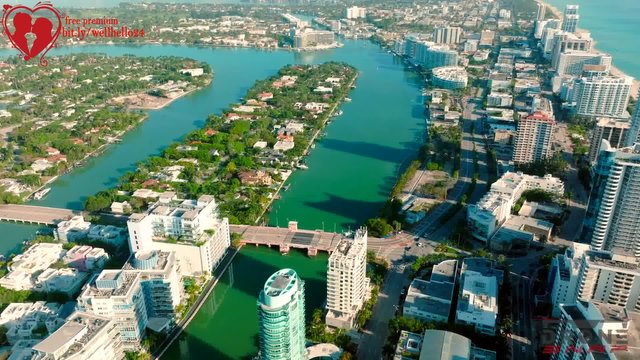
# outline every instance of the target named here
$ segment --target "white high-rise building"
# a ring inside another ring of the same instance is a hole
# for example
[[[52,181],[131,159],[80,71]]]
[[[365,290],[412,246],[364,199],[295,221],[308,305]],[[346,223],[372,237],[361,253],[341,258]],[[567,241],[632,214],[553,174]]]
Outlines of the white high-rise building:
[[[537,21],[541,21],[545,19],[546,11],[546,6],[544,3],[540,2],[537,3],[537,8],[536,19]]]
[[[552,156],[552,145],[553,135],[556,123],[554,119],[542,112],[536,112],[522,119],[518,122],[513,156],[514,163],[521,164],[545,159]]]
[[[640,213],[637,208],[640,203],[640,144],[611,151],[609,143],[604,140],[602,151],[609,151],[609,156],[601,155],[599,161],[608,163],[599,167],[608,167],[607,179],[596,192],[592,192],[591,197],[597,197],[600,202],[593,232],[591,244],[594,249],[604,250],[635,257],[640,259]]]
[[[628,76],[619,77],[611,76],[594,76],[579,78],[575,80],[569,94],[569,98],[574,105],[576,114],[584,116],[598,116],[621,117],[625,114],[628,105],[633,79]]]
[[[552,59],[555,42],[555,35],[562,31],[560,30],[561,22],[558,20],[553,19],[545,21],[543,25],[541,24],[541,28],[537,29],[537,32],[539,32],[541,38],[540,45],[543,50],[543,55],[545,59],[550,60]]]
[[[588,244],[572,243],[572,246],[566,249],[564,254],[557,254],[552,260],[548,277],[548,285],[552,307],[552,315],[555,319],[560,316],[560,305],[565,304],[573,304],[577,299],[578,286],[580,279],[580,268],[583,254],[591,248]]]
[[[433,41],[437,44],[455,44],[459,43],[463,32],[462,28],[458,27],[440,27],[435,29],[434,29],[432,37],[433,37]]]
[[[265,284],[258,298],[259,346],[260,352],[258,357],[262,360],[307,360],[306,353],[305,324],[305,292],[304,283],[293,269],[282,269],[271,275]]]
[[[75,312],[67,318],[66,323],[45,339],[33,347],[34,355],[28,359],[39,360],[114,360],[125,358],[118,328],[117,323],[111,319],[82,312]]]
[[[79,310],[112,319],[116,322],[121,339],[122,344],[125,349],[138,349],[148,323],[148,317],[145,299],[140,282],[141,273],[118,270],[103,270],[96,278],[86,285],[77,300]]]
[[[140,282],[146,301],[146,308],[150,324],[154,331],[159,332],[170,326],[175,322],[176,310],[182,299],[184,294],[183,285],[179,272],[179,265],[173,252],[153,251],[145,254],[141,253],[137,253],[131,256],[123,268],[123,272],[136,273],[140,273]]]
[[[586,65],[604,65],[607,71],[609,71],[612,65],[612,57],[607,54],[588,51],[570,50],[560,54],[559,57],[556,69],[556,75],[561,76],[569,75],[574,76],[579,76],[583,74],[585,64]]]
[[[366,18],[366,8],[362,7],[353,6],[346,9],[346,18],[349,19],[353,19]]]
[[[327,311],[326,321],[327,325],[339,328],[349,329],[353,327],[358,312],[362,307],[367,297],[369,286],[369,280],[366,276],[367,250],[367,228],[361,228],[356,231],[354,239],[342,239],[329,258],[327,272]]]
[[[132,253],[147,253],[158,250],[176,253],[176,257],[180,264],[181,275],[196,275],[212,272],[222,259],[230,244],[230,237],[228,219],[219,217],[217,206],[213,196],[204,195],[195,200],[160,201],[150,206],[148,212],[131,214],[127,223],[129,232],[129,245]]]
[[[602,140],[607,140],[612,148],[619,148],[624,147],[624,143],[629,130],[630,124],[628,121],[614,118],[605,117],[597,118],[596,126],[593,131],[590,143],[589,159],[592,164],[594,164],[598,157],[602,143]]]
[[[580,18],[578,11],[579,11],[579,5],[566,5],[563,18],[562,27],[563,32],[564,31],[575,33],[578,27],[578,23]]]
[[[556,329],[556,334],[551,357],[552,360],[613,360],[617,359],[612,350],[612,344],[608,342],[617,339],[627,339],[630,319],[625,309],[596,302],[584,302],[580,301],[574,304],[569,304],[561,306],[560,322]]]
[[[635,257],[617,255],[608,251],[589,250],[583,253],[580,264],[579,279],[576,293],[578,299],[585,301],[592,300],[626,308],[631,311],[640,311],[640,268]]]
[[[578,51],[588,52],[592,50],[593,42],[590,33],[586,32],[574,33],[559,31],[554,34],[553,39],[551,61],[551,65],[554,70],[559,68],[560,55],[567,52]]]
[[[636,143],[640,143],[640,101],[636,103],[630,123],[630,128],[627,136],[625,142],[625,146],[629,147]]]

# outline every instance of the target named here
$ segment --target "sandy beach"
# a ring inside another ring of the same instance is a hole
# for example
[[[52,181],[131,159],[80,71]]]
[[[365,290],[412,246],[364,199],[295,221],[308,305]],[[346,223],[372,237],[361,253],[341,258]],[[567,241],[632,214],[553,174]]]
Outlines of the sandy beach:
[[[547,10],[551,12],[556,19],[562,19],[563,13],[557,8],[543,1],[538,1],[546,6]],[[631,96],[633,99],[638,100],[640,89],[640,81],[636,79],[633,79],[633,83],[631,89]],[[612,65],[610,72],[612,75],[621,77],[630,76],[618,68]],[[600,52],[597,48],[597,43],[594,38],[592,50],[596,52]],[[579,29],[584,31],[589,32],[589,29]]]

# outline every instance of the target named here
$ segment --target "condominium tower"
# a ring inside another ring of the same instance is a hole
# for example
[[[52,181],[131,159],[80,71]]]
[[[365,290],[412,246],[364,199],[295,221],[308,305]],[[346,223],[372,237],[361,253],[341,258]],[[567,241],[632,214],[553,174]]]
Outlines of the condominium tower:
[[[552,139],[556,123],[555,120],[542,112],[536,112],[528,116],[518,122],[513,158],[513,161],[517,164],[527,163],[544,159],[551,157],[552,153]]]
[[[118,270],[104,270],[91,282],[87,284],[77,300],[79,309],[88,313],[113,319],[117,326],[120,335],[123,348],[129,350],[138,349],[148,323],[148,317],[145,299],[140,283],[140,274]]]
[[[599,167],[603,169],[602,176],[606,176],[606,181],[602,181],[591,195],[590,201],[599,201],[598,207],[589,203],[588,208],[598,209],[594,224],[591,244],[594,249],[604,250],[635,257],[640,259],[640,214],[637,209],[640,202],[640,144],[619,149],[612,149],[606,140],[603,140],[602,150],[598,160]]]
[[[347,19],[351,19],[366,18],[366,8],[362,7],[353,6],[346,9],[346,17]]]
[[[630,128],[627,136],[625,140],[625,146],[631,146],[636,143],[640,143],[640,101],[636,103],[635,107],[630,124]]]
[[[562,30],[569,32],[576,32],[578,26],[578,22],[580,17],[578,13],[579,9],[579,5],[567,5],[565,8],[562,25]]]
[[[305,319],[305,296],[304,283],[293,269],[282,269],[271,275],[266,282],[258,298],[259,346],[260,352],[259,359],[264,360],[306,360]]]
[[[614,76],[594,76],[578,78],[574,81],[570,99],[575,106],[575,111],[577,115],[588,116],[601,116],[620,117],[624,115],[629,102],[629,97],[632,85],[633,79],[627,76],[618,77]]]
[[[551,360],[614,360],[618,358],[612,353],[613,347],[609,340],[620,339],[626,339],[629,328],[629,317],[626,311],[617,307],[595,302],[580,301],[574,304],[561,305],[560,321],[556,329],[554,344],[550,347],[554,350],[551,355]]]
[[[463,32],[462,28],[458,27],[442,27],[434,29],[433,34],[433,41],[438,44],[455,44],[459,43]]]
[[[127,223],[129,232],[129,246],[132,253],[147,253],[158,250],[176,253],[176,257],[180,264],[180,275],[198,275],[211,272],[220,262],[230,244],[230,239],[228,219],[219,217],[218,208],[212,195],[202,195],[196,200],[182,200],[174,197],[163,199],[154,204],[144,213],[135,213],[130,216]]]
[[[361,228],[356,231],[354,239],[342,239],[329,258],[327,272],[327,312],[326,321],[327,325],[347,329],[352,328],[358,312],[364,303],[367,296],[369,285],[369,280],[366,276],[367,248],[367,228]]]
[[[592,134],[590,144],[589,159],[592,164],[595,163],[600,152],[600,147],[602,143],[602,140],[607,140],[611,146],[611,147],[616,148],[624,147],[625,138],[629,130],[630,124],[628,121],[607,117],[597,118],[596,126]]]
[[[609,251],[589,250],[584,252],[579,260],[580,266],[576,295],[577,299],[585,301],[593,300],[625,308],[630,311],[640,311],[640,268],[635,257],[616,254]],[[566,303],[573,303],[567,299]]]

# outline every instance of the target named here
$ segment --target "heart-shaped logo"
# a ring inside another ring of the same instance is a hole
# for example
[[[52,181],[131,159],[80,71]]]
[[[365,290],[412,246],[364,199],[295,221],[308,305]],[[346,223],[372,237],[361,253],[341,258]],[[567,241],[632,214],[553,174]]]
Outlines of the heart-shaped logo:
[[[19,49],[25,61],[40,55],[39,65],[46,66],[48,63],[44,57],[49,50],[53,47],[61,32],[61,17],[59,12],[49,3],[38,3],[35,7],[31,8],[21,5],[16,6],[4,5],[4,14],[2,20],[2,24],[4,33],[9,39],[15,48]],[[29,43],[31,38],[34,38],[30,46]],[[12,25],[13,29],[9,29],[9,23]]]

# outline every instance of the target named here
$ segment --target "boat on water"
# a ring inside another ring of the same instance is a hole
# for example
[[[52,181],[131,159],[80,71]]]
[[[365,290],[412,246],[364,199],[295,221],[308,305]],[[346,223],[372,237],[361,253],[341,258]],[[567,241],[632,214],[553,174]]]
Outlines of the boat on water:
[[[287,191],[289,189],[290,185],[291,184],[288,184],[284,186],[283,189],[285,191]]]
[[[51,188],[44,188],[44,189],[37,191],[33,196],[34,199],[36,200],[40,200],[42,199],[50,192]]]
[[[308,169],[308,166],[304,164],[298,164],[297,167],[299,169],[305,170]]]
[[[310,148],[315,149],[315,145],[316,147],[315,143],[310,146],[312,147]]]
[[[340,116],[344,113],[343,112],[342,110],[338,110],[337,112],[332,115],[335,117]]]
[[[347,97],[344,99],[346,102],[350,102],[353,100],[351,98]]]

